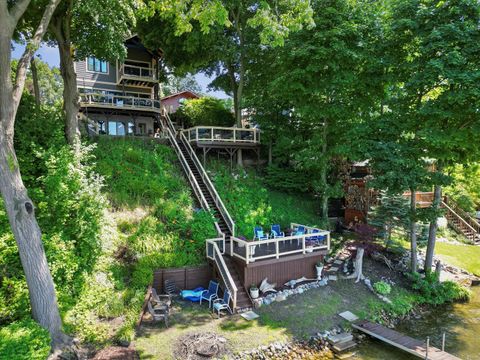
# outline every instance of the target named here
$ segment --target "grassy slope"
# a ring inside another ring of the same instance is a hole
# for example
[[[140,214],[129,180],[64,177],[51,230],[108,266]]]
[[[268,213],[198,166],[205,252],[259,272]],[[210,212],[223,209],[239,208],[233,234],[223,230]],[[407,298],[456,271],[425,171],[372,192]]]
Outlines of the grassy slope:
[[[103,190],[109,200],[109,204],[105,217],[102,239],[102,253],[88,284],[80,295],[83,299],[82,304],[66,314],[66,322],[81,339],[90,342],[102,344],[116,338],[131,340],[134,335],[134,326],[142,305],[146,287],[151,283],[154,269],[161,267],[176,267],[195,264],[204,262],[204,239],[214,235],[213,221],[208,213],[194,211],[194,201],[188,185],[177,164],[175,155],[169,147],[161,145],[145,145],[142,141],[123,139],[100,139],[95,153],[98,173],[106,178]]]

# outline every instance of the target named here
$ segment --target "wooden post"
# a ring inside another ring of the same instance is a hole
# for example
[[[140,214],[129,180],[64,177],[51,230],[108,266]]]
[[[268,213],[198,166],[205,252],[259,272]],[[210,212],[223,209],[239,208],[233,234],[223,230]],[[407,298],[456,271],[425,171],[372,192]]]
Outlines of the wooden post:
[[[199,139],[199,136],[198,127],[196,127],[196,141],[200,140]]]
[[[306,252],[305,236],[302,236],[302,253],[305,254]]]
[[[442,351],[445,351],[445,346],[446,334],[447,333],[443,332],[442,339]]]
[[[279,259],[279,241],[277,241],[275,242],[276,252],[276,258]]]
[[[236,128],[234,128],[233,132],[234,138],[234,142],[236,142]]]
[[[214,139],[214,130],[212,126],[211,131],[211,140],[213,143]]]
[[[257,133],[256,129],[253,129],[254,139],[254,143],[256,143],[256,133]]]
[[[246,249],[246,264],[250,263],[249,262],[249,251],[250,253],[249,249],[250,247],[247,241],[245,245]]]

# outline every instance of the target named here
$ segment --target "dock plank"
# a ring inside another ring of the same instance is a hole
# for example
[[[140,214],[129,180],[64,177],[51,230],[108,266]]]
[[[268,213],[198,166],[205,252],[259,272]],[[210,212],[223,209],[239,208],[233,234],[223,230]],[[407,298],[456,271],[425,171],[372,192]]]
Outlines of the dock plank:
[[[351,323],[352,327],[369,335],[407,352],[418,357],[425,359],[427,355],[427,351],[425,342],[419,340],[385,327],[379,324],[370,322],[366,320],[358,320]],[[460,358],[432,346],[429,346],[428,351],[428,360],[460,360]]]

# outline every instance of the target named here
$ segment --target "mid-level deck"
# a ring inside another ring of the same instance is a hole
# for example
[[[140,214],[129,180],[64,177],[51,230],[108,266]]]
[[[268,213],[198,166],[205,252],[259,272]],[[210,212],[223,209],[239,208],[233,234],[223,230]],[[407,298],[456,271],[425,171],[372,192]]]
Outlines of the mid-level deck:
[[[213,148],[255,148],[260,146],[260,131],[255,128],[218,127],[208,126],[199,126],[187,129],[182,131],[188,141],[196,147]]]
[[[461,360],[459,358],[439,349],[431,346],[420,340],[415,339],[383,326],[366,320],[358,320],[352,323],[352,327],[369,335],[387,343],[413,355],[428,360]]]

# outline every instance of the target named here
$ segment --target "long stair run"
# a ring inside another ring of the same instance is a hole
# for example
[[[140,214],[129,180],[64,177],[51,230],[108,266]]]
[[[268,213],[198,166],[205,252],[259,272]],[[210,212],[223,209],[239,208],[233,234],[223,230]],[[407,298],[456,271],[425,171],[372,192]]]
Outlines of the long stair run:
[[[480,244],[480,223],[469,214],[463,210],[456,204],[452,201],[446,197],[442,203],[442,207],[446,210],[445,216],[449,224],[453,229],[462,234],[469,240],[478,245]]]
[[[190,145],[183,135],[176,136],[174,127],[167,113],[162,116],[164,131],[167,132],[169,139],[176,151],[183,168],[200,203],[204,209],[213,213],[216,222],[217,232],[224,238],[223,247],[229,248],[230,237],[234,235],[235,225],[209,178]],[[226,249],[221,249],[221,253],[216,255],[222,258],[214,261],[226,287],[232,292],[236,293],[231,295],[235,300],[233,301],[234,311],[242,311],[251,308],[251,301],[241,281],[234,262],[230,256],[224,253]],[[222,269],[223,264],[225,264],[226,269]],[[213,253],[211,258],[216,259]]]

